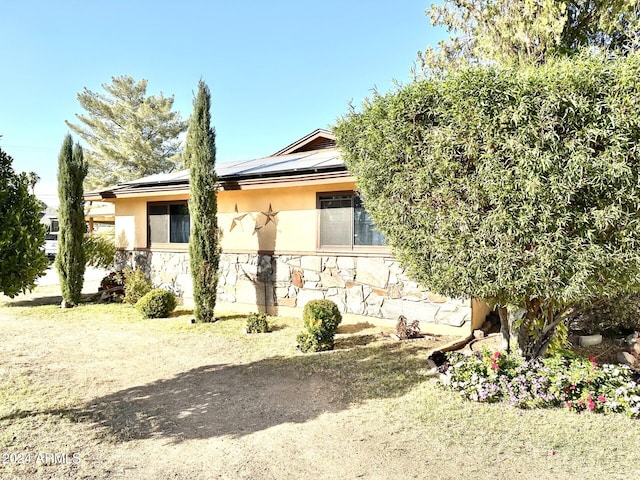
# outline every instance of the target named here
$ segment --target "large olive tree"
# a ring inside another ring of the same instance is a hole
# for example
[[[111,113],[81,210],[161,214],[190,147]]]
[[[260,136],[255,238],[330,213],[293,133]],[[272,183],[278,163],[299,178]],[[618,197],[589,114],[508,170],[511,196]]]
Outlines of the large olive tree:
[[[635,53],[625,58],[584,57],[550,61],[539,67],[502,68],[482,67],[455,71],[438,80],[416,82],[385,95],[375,94],[358,112],[353,109],[334,128],[346,162],[356,179],[367,209],[400,259],[424,285],[443,295],[481,297],[500,306],[515,305],[527,310],[519,336],[520,346],[527,357],[543,354],[557,325],[593,300],[640,288],[640,87],[640,56]]]

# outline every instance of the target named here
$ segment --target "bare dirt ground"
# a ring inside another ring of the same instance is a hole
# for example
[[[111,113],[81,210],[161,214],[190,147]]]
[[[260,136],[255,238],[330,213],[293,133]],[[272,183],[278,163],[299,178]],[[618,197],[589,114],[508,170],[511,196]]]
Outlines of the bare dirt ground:
[[[242,316],[228,315],[215,324],[190,326],[188,313],[168,320],[141,320],[129,306],[82,305],[69,314],[60,310],[54,285],[39,290],[0,307],[0,479],[281,479],[447,479],[470,478],[513,479],[629,478],[640,433],[616,441],[615,431],[605,445],[591,440],[609,429],[630,429],[624,419],[571,416],[563,412],[522,412],[502,406],[475,405],[436,393],[425,360],[430,351],[452,338],[439,337],[411,342],[396,342],[380,335],[379,324],[348,322],[340,327],[334,352],[305,355],[295,350],[295,336],[302,324],[296,319],[277,319],[275,332],[253,336],[241,334]],[[90,281],[86,291],[96,291]]]
[[[354,377],[334,371],[329,364],[340,355],[363,365],[378,361],[392,349],[401,348],[379,336],[380,329],[370,324],[345,325],[338,341],[336,352],[312,355],[268,356],[268,344],[253,352],[241,335],[190,334],[151,328],[149,322],[97,321],[88,313],[71,321],[30,315],[12,316],[8,307],[0,315],[3,337],[0,349],[0,374],[15,387],[0,416],[5,446],[0,451],[0,478],[57,478],[208,479],[423,478],[416,467],[430,463],[419,451],[406,451],[406,443],[419,437],[418,429],[406,431],[389,419],[388,405],[380,406],[375,397],[400,397],[419,379],[389,387],[383,386],[353,387]],[[18,307],[58,303],[58,297],[40,292],[11,303]],[[422,363],[436,342],[413,343],[406,351],[406,356],[421,350]],[[358,344],[381,339],[382,351],[376,347],[358,350]],[[296,336],[286,325],[273,334]]]

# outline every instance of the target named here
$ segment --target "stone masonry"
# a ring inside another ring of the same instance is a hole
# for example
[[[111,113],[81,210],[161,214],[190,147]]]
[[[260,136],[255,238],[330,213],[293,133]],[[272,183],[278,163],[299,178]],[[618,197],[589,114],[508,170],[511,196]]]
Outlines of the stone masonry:
[[[409,321],[418,320],[422,322],[461,326],[471,321],[471,303],[469,299],[452,299],[431,293],[410,280],[398,262],[391,258],[338,255],[271,255],[222,253],[220,260],[218,299],[222,302],[238,303],[269,307],[270,312],[280,307],[302,307],[309,301],[315,299],[328,299],[334,301],[342,312],[396,320],[400,315],[404,315]],[[119,252],[117,267],[122,268],[127,265],[137,265],[144,269],[157,286],[171,289],[179,296],[192,299],[192,289],[187,252],[163,252],[138,251],[134,252]]]

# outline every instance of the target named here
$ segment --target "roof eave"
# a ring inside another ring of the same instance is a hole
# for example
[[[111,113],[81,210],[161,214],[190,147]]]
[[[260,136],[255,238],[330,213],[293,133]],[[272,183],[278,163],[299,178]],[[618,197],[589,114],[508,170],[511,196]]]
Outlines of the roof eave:
[[[280,172],[272,175],[265,174],[255,175],[232,175],[219,177],[217,185],[221,190],[235,190],[290,186],[299,186],[307,184],[328,183],[332,181],[352,181],[352,177],[345,167],[320,168],[295,171],[288,175],[284,175]],[[89,198],[85,196],[85,200],[103,200],[146,196],[169,195],[177,195],[189,193],[189,182],[185,180],[181,182],[173,182],[146,184],[122,187],[116,190],[106,191],[101,192],[102,197]]]
[[[335,140],[335,135],[331,131],[324,129],[317,129],[312,132],[290,144],[272,155],[272,157],[278,156],[285,155],[294,151],[299,148],[303,145],[312,141],[321,136]]]

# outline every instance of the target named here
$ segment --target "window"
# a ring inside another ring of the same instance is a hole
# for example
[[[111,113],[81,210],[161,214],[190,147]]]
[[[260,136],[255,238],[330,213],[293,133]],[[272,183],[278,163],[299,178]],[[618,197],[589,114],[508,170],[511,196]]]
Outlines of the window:
[[[321,247],[332,246],[353,248],[363,246],[384,246],[384,240],[382,235],[375,227],[369,215],[365,210],[360,197],[352,192],[347,193],[325,194],[319,195],[318,200],[320,230],[319,241]]]
[[[148,236],[150,244],[159,243],[188,243],[190,232],[190,218],[187,202],[180,202],[178,203],[166,203],[148,204]]]

